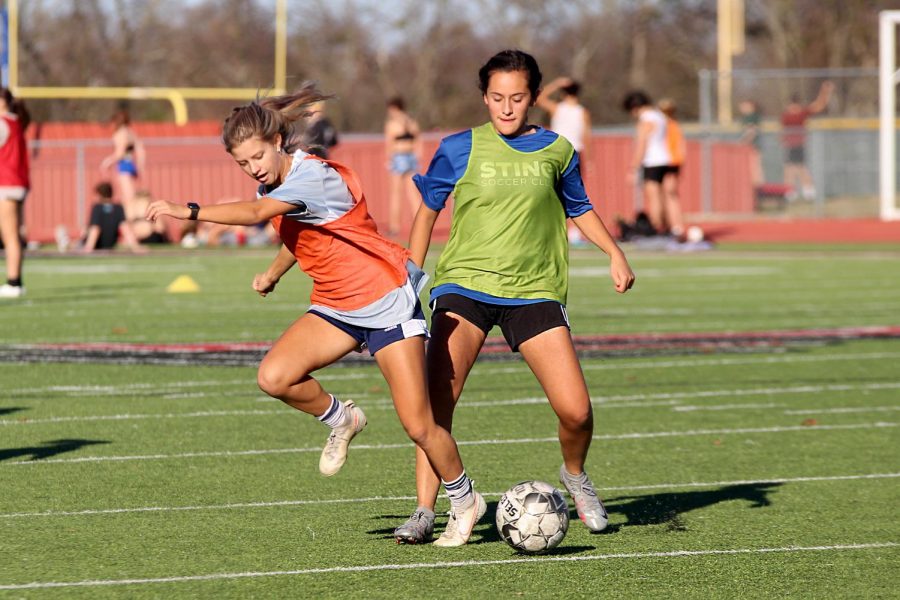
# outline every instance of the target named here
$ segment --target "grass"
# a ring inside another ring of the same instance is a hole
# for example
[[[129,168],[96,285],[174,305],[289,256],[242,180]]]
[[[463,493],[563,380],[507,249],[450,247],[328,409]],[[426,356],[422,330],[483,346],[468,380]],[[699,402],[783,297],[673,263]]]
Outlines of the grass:
[[[500,541],[489,518],[479,524],[470,546],[452,550],[394,545],[390,532],[414,507],[413,454],[390,405],[384,381],[372,366],[332,367],[320,374],[329,391],[358,400],[371,421],[340,474],[326,480],[315,468],[326,431],[320,424],[262,395],[247,367],[0,363],[0,597],[370,598],[467,597],[895,597],[900,554],[898,419],[900,341],[889,338],[780,345],[742,353],[629,356],[583,360],[598,423],[587,470],[602,489],[611,517],[609,532],[592,536],[576,518],[558,551],[544,557],[521,557]],[[597,254],[580,251],[573,258],[569,312],[576,335],[777,330],[900,325],[900,250],[888,248],[852,250],[822,247],[789,251],[742,247],[698,255],[633,254],[637,288],[625,296],[614,295]],[[26,266],[28,297],[0,306],[3,343],[103,341],[174,342],[271,340],[304,309],[309,285],[296,273],[274,295],[261,300],[248,289],[253,273],[265,267],[271,251],[32,259]],[[500,493],[520,479],[555,481],[560,461],[553,416],[527,366],[516,362],[478,362],[461,401],[455,428],[465,462],[493,511]],[[189,274],[202,287],[199,294],[165,294],[165,286],[180,274]]]

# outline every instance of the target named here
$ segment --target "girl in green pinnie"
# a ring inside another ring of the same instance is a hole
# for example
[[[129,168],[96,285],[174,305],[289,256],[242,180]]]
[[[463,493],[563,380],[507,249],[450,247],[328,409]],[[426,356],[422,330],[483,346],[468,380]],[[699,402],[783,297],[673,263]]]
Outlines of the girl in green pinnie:
[[[568,250],[566,220],[571,218],[584,237],[609,255],[611,276],[617,292],[625,293],[634,283],[634,275],[625,257],[592,207],[581,179],[578,154],[564,137],[527,122],[528,112],[540,92],[541,74],[535,59],[522,51],[506,50],[492,57],[479,71],[480,87],[491,120],[487,124],[444,138],[425,175],[413,177],[423,199],[410,234],[411,259],[420,267],[424,263],[435,221],[451,193],[454,199],[451,236],[438,261],[431,293],[433,333],[426,352],[430,397],[437,422],[450,431],[454,409],[467,377],[492,326],[498,325],[512,350],[520,352],[542,386],[559,421],[558,431],[562,454],[560,480],[573,498],[579,517],[594,532],[607,526],[607,514],[584,467],[593,432],[593,418],[589,394],[572,341],[565,307],[568,284]],[[435,501],[440,483],[423,453],[418,450],[416,465],[418,507],[409,520],[394,531],[399,542],[419,543],[432,537]]]

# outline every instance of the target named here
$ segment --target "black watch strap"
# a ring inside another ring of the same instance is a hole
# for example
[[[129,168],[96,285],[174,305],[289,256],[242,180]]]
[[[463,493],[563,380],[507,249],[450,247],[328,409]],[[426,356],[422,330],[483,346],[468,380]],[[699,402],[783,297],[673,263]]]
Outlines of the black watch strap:
[[[191,211],[189,218],[189,220],[197,220],[200,208],[199,204],[192,202],[188,202],[187,206]]]

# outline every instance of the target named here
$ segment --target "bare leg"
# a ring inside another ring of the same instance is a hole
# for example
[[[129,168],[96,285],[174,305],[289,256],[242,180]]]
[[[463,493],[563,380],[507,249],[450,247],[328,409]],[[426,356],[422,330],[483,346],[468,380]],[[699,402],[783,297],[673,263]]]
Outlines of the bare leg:
[[[434,417],[438,425],[451,432],[454,409],[469,373],[485,340],[486,334],[479,328],[453,313],[439,312],[432,316],[432,337],[428,344],[427,356],[428,387]],[[417,448],[416,455],[416,487],[418,504],[433,510],[440,487],[440,481],[424,452]]]
[[[136,194],[136,182],[134,177],[127,173],[120,173],[118,178],[121,201],[127,220],[130,221],[143,216],[135,214],[136,210],[136,204],[135,200]]]
[[[332,363],[357,347],[356,341],[350,336],[318,316],[307,313],[292,324],[275,343],[261,363],[258,372],[258,385],[262,391],[303,412],[316,416],[323,415],[332,402],[330,397],[309,373]]]
[[[0,235],[3,241],[5,251],[7,279],[11,280],[20,279],[23,257],[20,235],[20,222],[22,203],[14,200],[6,199],[0,199]]]
[[[593,419],[590,398],[569,330],[563,326],[542,333],[521,344],[519,350],[541,385],[559,419],[558,433],[564,462],[568,472],[574,474],[582,473],[593,435]]]
[[[664,208],[665,220],[671,232],[675,235],[681,235],[684,231],[684,225],[679,193],[679,175],[673,173],[669,173],[664,177],[663,184]]]
[[[666,233],[663,212],[663,204],[661,184],[653,181],[644,181],[644,198],[645,210],[650,221],[657,233],[662,234]]]
[[[400,231],[401,199],[402,176],[391,171],[390,176],[389,201],[389,214],[388,235],[392,237],[397,235]]]
[[[429,400],[426,380],[424,337],[415,337],[393,343],[377,352],[375,358],[390,388],[397,414],[410,439],[416,444],[418,452],[422,452],[439,477],[445,481],[453,481],[463,473],[463,467],[455,441],[447,430],[436,423]]]

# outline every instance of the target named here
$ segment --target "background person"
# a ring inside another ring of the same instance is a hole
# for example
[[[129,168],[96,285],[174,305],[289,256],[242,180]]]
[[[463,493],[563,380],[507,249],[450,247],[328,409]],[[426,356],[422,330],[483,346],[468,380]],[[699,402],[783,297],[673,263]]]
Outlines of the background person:
[[[576,151],[563,136],[528,123],[528,113],[540,90],[541,74],[535,58],[518,50],[506,50],[492,57],[479,71],[480,90],[490,118],[487,124],[444,138],[426,173],[414,178],[423,198],[410,235],[411,258],[418,266],[424,263],[435,223],[451,192],[454,197],[451,234],[437,264],[431,296],[433,330],[427,353],[429,392],[436,417],[441,425],[451,431],[455,405],[489,331],[499,325],[512,350],[520,352],[542,387],[557,418],[562,461],[558,476],[574,501],[579,516],[592,531],[600,531],[607,526],[607,515],[584,468],[594,428],[590,397],[571,336],[565,305],[568,289],[568,245],[565,220],[570,217],[586,237],[610,256],[610,270],[617,291],[624,293],[635,279],[626,259],[591,206],[581,179]],[[439,481],[425,455],[416,451],[416,487],[418,506],[408,520],[394,531],[398,541],[417,543],[430,536]],[[504,177],[496,166],[499,162],[521,172],[540,162],[542,177]]]
[[[623,109],[632,115],[637,123],[636,135],[631,165],[626,175],[629,186],[634,186],[639,175],[642,177],[643,207],[656,234],[666,234],[666,230],[662,184],[665,175],[669,172],[672,159],[667,140],[667,120],[664,114],[652,104],[650,98],[645,92],[637,90],[628,93],[623,100]]]
[[[743,100],[738,104],[739,118],[742,130],[739,141],[749,146],[751,153],[750,161],[751,179],[754,188],[758,188],[764,181],[761,158],[761,136],[762,114],[757,103],[752,100]]]
[[[419,195],[411,178],[418,168],[417,154],[421,154],[420,132],[419,123],[406,112],[404,100],[398,96],[388,100],[384,129],[385,147],[390,177],[389,190],[389,209],[388,237],[398,236],[401,227],[403,204],[407,204],[410,215],[415,215],[419,205]]]
[[[112,153],[103,159],[101,163],[101,171],[106,172],[115,164],[120,197],[127,219],[130,221],[141,216],[136,210],[135,205],[137,182],[140,173],[144,173],[145,163],[145,153],[144,146],[131,126],[130,114],[126,108],[120,108],[114,112],[111,120],[115,128],[112,138],[114,148]]]
[[[590,155],[592,128],[590,112],[580,102],[579,94],[581,87],[580,83],[568,77],[561,77],[554,80],[541,91],[536,100],[536,104],[551,116],[550,129],[567,139],[579,155],[579,163],[585,172],[591,168]],[[568,227],[568,236],[570,243],[577,245],[586,244],[578,228],[569,222]],[[558,91],[560,97],[558,101],[553,97]]]
[[[86,253],[91,253],[97,250],[104,250],[113,249],[118,243],[121,238],[130,250],[136,253],[146,252],[146,248],[140,245],[129,221],[126,217],[124,207],[113,199],[113,188],[109,182],[101,182],[95,186],[96,201],[92,208],[88,227],[81,250]]]
[[[332,149],[338,145],[339,137],[337,129],[331,120],[327,117],[325,102],[318,102],[309,108],[310,115],[307,120],[307,124],[304,134],[304,142],[309,153],[324,159],[328,159]]]
[[[670,162],[662,180],[663,208],[666,227],[672,236],[681,237],[685,231],[682,210],[680,200],[680,175],[686,156],[686,140],[679,124],[675,117],[677,108],[673,100],[669,99],[661,99],[658,104],[658,108],[666,117],[666,140],[670,156]]]
[[[800,193],[805,200],[811,200],[815,198],[816,193],[812,177],[805,162],[806,122],[809,116],[821,113],[827,108],[834,86],[831,81],[824,81],[821,85],[817,96],[813,102],[804,106],[800,101],[798,96],[793,96],[781,116],[781,122],[783,130],[782,141],[785,151],[784,184],[791,186],[798,182]],[[796,187],[788,199],[795,199],[797,195]]]
[[[6,267],[6,283],[0,286],[0,298],[18,298],[26,293],[22,282],[23,250],[21,231],[23,224],[23,206],[30,187],[29,160],[25,132],[30,122],[30,115],[23,102],[15,98],[7,88],[0,88],[0,237],[4,247]]]
[[[166,244],[170,243],[168,232],[164,222],[160,221],[154,222],[149,222],[144,218],[140,217],[133,220],[129,223],[138,241],[142,244]],[[149,191],[145,189],[137,190],[135,198],[135,208],[138,215],[144,215],[146,211],[153,199]]]

